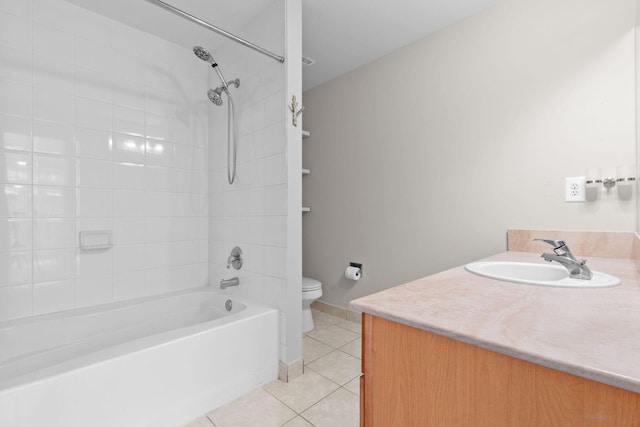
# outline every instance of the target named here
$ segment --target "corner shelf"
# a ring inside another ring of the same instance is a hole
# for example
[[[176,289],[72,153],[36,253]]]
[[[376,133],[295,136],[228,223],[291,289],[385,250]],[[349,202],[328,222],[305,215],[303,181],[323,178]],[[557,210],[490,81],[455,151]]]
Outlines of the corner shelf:
[[[311,210],[311,208],[309,207],[302,207],[301,210],[302,213],[310,212]]]
[[[303,168],[302,170],[302,174],[303,176],[310,175],[311,172],[310,169],[307,169]]]

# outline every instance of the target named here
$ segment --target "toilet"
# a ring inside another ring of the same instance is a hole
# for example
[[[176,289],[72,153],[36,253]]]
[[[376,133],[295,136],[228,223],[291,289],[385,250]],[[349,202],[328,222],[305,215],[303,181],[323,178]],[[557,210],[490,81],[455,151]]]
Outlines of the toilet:
[[[304,334],[314,329],[314,324],[311,309],[311,303],[322,296],[321,282],[315,279],[304,277],[302,279],[302,329]]]

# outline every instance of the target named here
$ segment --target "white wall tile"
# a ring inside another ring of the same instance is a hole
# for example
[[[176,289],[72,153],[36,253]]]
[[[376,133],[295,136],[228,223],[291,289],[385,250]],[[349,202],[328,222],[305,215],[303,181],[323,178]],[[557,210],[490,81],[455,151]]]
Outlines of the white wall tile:
[[[7,13],[21,17],[21,18],[30,19],[32,18],[33,6],[31,0],[0,0],[0,10]]]
[[[75,216],[75,189],[70,187],[49,187],[33,185],[33,216],[41,218],[48,217],[58,218]]]
[[[13,185],[9,184],[1,185],[0,183],[0,191],[4,201],[6,202],[6,206],[0,206],[0,217],[32,217],[32,186],[28,185]]]
[[[174,240],[174,231],[173,233],[174,226],[172,217],[147,217],[146,226],[146,242],[169,242]]]
[[[115,134],[113,150],[113,159],[117,161],[144,164],[145,162],[145,140],[142,138],[129,135]]]
[[[109,18],[80,7],[79,7],[75,9],[75,33],[78,37],[96,42],[104,43],[110,45],[115,22]]]
[[[55,250],[42,250],[34,251],[33,260],[33,278],[34,282],[48,282],[74,278],[75,272],[75,249],[57,249]]]
[[[0,63],[2,63],[2,67],[0,67],[0,77],[4,79],[23,83],[29,85],[32,83],[33,79],[32,66],[33,66],[32,55],[16,49],[3,46],[0,45]]]
[[[140,83],[116,78],[113,78],[113,100],[115,104],[132,109],[145,110],[145,98],[144,85]]]
[[[74,16],[76,7],[72,4],[64,1],[54,0],[33,0],[33,20],[44,25],[66,32],[73,33],[74,25]]]
[[[113,75],[113,56],[111,48],[105,44],[83,39],[76,39],[76,62],[79,66],[103,73]]]
[[[200,251],[201,249],[199,241],[189,240],[189,241],[173,242],[173,265],[182,265],[199,263],[203,262],[202,257]]]
[[[145,178],[145,166],[141,164],[131,163],[116,162],[113,164],[114,172],[114,178],[113,185],[115,189],[136,190],[145,190],[146,185]]]
[[[149,294],[154,294],[172,291],[176,289],[173,269],[170,267],[164,267],[160,268],[148,268],[146,272],[146,292]]]
[[[130,54],[119,50],[114,50],[114,66],[113,73],[115,77],[129,81],[138,84],[144,84],[145,80],[145,70],[146,66],[144,58],[134,54]]]
[[[2,218],[0,221],[0,252],[21,251],[32,250],[32,221],[28,219]]]
[[[173,193],[165,192],[147,192],[147,211],[149,216],[155,216],[157,217],[162,216],[173,216]]]
[[[150,139],[146,139],[146,163],[150,165],[168,167],[174,167],[174,144],[169,142]]]
[[[0,287],[5,286],[23,284],[31,282],[32,278],[32,263],[33,256],[31,251],[23,251],[21,252],[12,252],[0,253]]]
[[[168,116],[150,113],[146,113],[145,118],[145,128],[146,136],[153,139],[173,141],[174,139],[172,130],[170,125],[170,121]]]
[[[200,236],[206,236],[206,233],[202,230],[199,222],[195,218],[183,217],[174,217],[174,240],[178,241],[191,240],[198,240]]]
[[[32,169],[32,157],[30,153],[18,151],[10,151],[0,150],[0,182],[27,184],[31,183]]]
[[[88,306],[107,303],[113,300],[113,275],[107,275],[105,276],[85,277],[76,279],[76,305],[79,307]]]
[[[30,117],[33,111],[32,100],[32,87],[21,83],[10,81],[0,80],[0,113],[29,117]]]
[[[3,12],[0,12],[0,44],[9,47],[20,50],[27,53],[31,53],[33,44],[32,25],[30,21],[21,19]]]
[[[33,285],[33,314],[36,315],[73,309],[75,305],[75,280],[66,280],[62,281],[49,282],[41,283],[37,283]]]
[[[114,230],[114,219],[105,217],[103,218],[77,218],[76,223],[76,241],[78,242],[79,236],[80,231],[95,231]]]
[[[154,192],[169,192],[177,190],[178,180],[182,183],[184,179],[181,182],[176,169],[157,166],[145,166],[146,178],[146,190]]]
[[[124,273],[116,273],[113,277],[113,294],[114,300],[120,300],[143,297],[146,293],[146,270],[139,270],[137,271],[132,271]]]
[[[114,223],[114,245],[121,245],[144,244],[146,236],[146,218],[126,217],[117,217],[113,219]]]
[[[92,188],[77,188],[77,217],[109,217],[113,216],[114,197],[112,189]]]
[[[42,57],[71,64],[75,63],[75,39],[71,34],[54,29],[38,24],[34,24],[33,29],[33,53]],[[45,65],[46,61],[40,64],[38,60],[34,65],[39,66]]]
[[[0,115],[0,148],[15,150],[31,151],[32,147],[32,120],[24,117],[19,117],[4,115]]]
[[[120,190],[114,190],[114,215],[122,217],[145,217],[146,194],[142,191]]]
[[[74,114],[75,108],[74,104],[75,100],[73,95],[57,89],[38,87],[34,87],[33,92],[34,99],[33,104],[33,115],[34,119],[64,123],[69,124],[74,124]]]
[[[142,137],[144,136],[145,124],[145,120],[144,111],[123,107],[118,105],[114,105],[114,120],[113,131],[119,133]]]
[[[146,246],[146,268],[160,268],[172,265],[173,251],[173,244],[170,242],[162,242],[158,243],[148,243]]]
[[[33,159],[33,174],[34,184],[57,186],[75,186],[76,166],[75,158],[43,154],[34,154]]]
[[[70,156],[75,156],[75,151],[74,129],[72,125],[34,120],[33,123],[33,149],[35,152],[55,154]]]
[[[0,242],[0,290],[9,287],[22,290],[24,304],[10,310],[0,303],[0,318],[39,314],[200,285],[207,282],[208,226],[208,104],[201,89],[207,86],[208,73],[188,50],[60,0],[0,0],[0,64],[0,125],[0,195],[6,203],[0,203],[0,235],[8,237]],[[112,230],[114,247],[101,253],[77,250],[80,230]]]
[[[78,180],[77,185],[81,187],[112,188],[113,184],[114,163],[108,160],[92,159],[77,159],[77,166]]]
[[[113,98],[113,92],[111,76],[108,74],[93,70],[81,67],[75,67],[76,96],[83,98],[87,98],[103,102],[111,102]]]
[[[82,98],[76,98],[76,125],[80,127],[111,132],[113,115],[112,114],[112,106],[108,103]]]
[[[85,250],[78,248],[76,252],[76,277],[86,277],[107,275],[113,273],[113,249],[97,250]]]
[[[103,131],[90,129],[76,128],[75,136],[77,148],[78,157],[101,159],[112,159],[112,144],[111,133]]]
[[[17,286],[0,287],[0,321],[30,316],[32,313],[32,284]]]
[[[35,219],[33,223],[33,245],[35,250],[48,249],[56,249],[71,248],[77,246],[75,230],[76,220],[72,218],[44,218],[40,219]]]
[[[121,245],[113,247],[113,265],[114,273],[118,273],[129,272],[139,270],[144,270],[146,265],[146,247],[143,243],[138,245]]]
[[[36,55],[34,55],[33,78],[33,85],[45,89],[54,89],[59,92],[73,95],[75,90],[75,79],[74,66],[73,62],[68,62],[60,61]],[[38,94],[33,95],[38,97]]]

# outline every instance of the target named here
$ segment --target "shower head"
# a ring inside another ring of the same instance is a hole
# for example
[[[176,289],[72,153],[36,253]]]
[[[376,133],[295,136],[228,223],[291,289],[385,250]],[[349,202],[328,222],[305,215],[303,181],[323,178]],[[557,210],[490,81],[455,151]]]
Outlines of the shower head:
[[[215,64],[215,62],[212,57],[210,53],[204,48],[200,46],[194,46],[193,49],[194,54],[201,60]]]
[[[221,106],[223,103],[221,92],[222,90],[219,88],[215,89],[209,89],[207,93],[209,100],[213,103],[218,106]]]
[[[200,59],[207,62],[211,63],[213,68],[216,72],[224,87],[228,89],[228,85],[217,64],[209,52],[204,48],[200,46],[194,46],[193,49],[194,54]]]

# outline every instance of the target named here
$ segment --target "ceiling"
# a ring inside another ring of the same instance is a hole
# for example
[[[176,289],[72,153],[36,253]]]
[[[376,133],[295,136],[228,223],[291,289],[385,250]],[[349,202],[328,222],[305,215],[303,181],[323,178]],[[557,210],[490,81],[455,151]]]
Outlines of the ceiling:
[[[303,90],[310,89],[359,67],[455,22],[463,19],[492,5],[498,0],[303,0],[303,55],[316,61],[314,65],[303,68]],[[142,0],[69,0],[80,6],[189,48],[194,45],[194,40],[225,40],[222,36],[214,35],[209,31]],[[170,4],[230,32],[237,32],[251,19],[276,0],[163,0]],[[260,45],[259,41],[248,40]],[[211,50],[216,47],[209,43]]]

